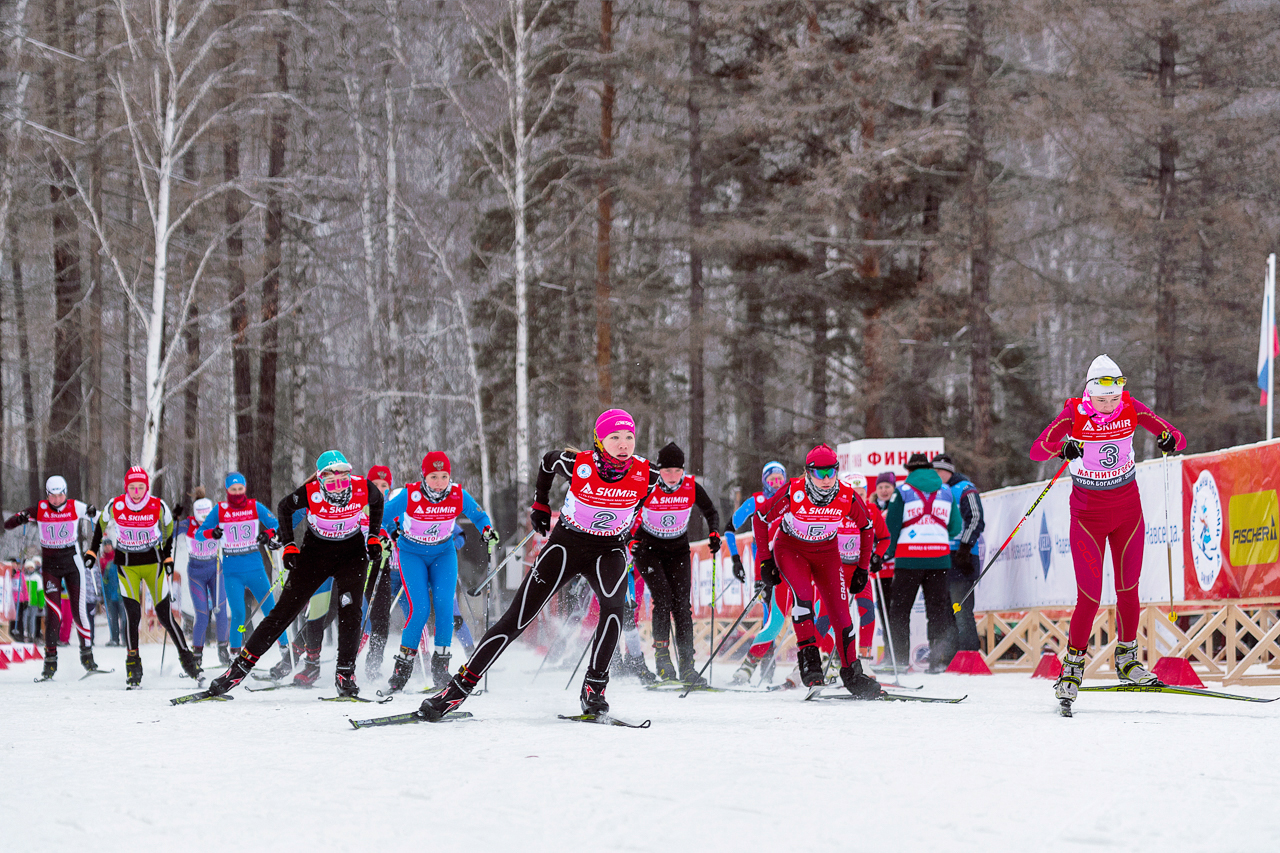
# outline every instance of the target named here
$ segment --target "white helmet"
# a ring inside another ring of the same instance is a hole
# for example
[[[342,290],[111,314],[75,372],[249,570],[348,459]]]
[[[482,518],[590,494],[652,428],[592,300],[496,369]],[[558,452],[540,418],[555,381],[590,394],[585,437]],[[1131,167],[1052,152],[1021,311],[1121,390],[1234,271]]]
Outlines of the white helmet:
[[[853,471],[841,474],[839,478],[841,482],[853,487],[865,489],[867,484],[867,479],[865,475],[860,472]]]
[[[1107,354],[1101,354],[1093,360],[1088,370],[1086,378],[1086,392],[1091,396],[1107,396],[1121,393],[1124,383],[1104,385],[1099,384],[1096,380],[1106,377],[1123,379],[1124,375],[1117,364]]]
[[[201,498],[194,501],[193,508],[194,515],[198,522],[203,523],[213,508],[213,502],[207,498]]]
[[[67,490],[67,482],[61,475],[53,475],[48,478],[46,482],[46,492],[52,494],[66,494]]]

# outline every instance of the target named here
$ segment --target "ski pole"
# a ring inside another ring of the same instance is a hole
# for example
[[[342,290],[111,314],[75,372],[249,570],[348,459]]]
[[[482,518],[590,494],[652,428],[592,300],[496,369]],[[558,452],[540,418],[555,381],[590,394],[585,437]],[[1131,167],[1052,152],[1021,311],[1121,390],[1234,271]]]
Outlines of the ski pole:
[[[721,649],[733,635],[734,632],[755,604],[762,596],[764,590],[759,590],[754,594],[738,617],[724,635],[719,646],[712,653],[707,662],[699,672],[699,677],[710,666],[711,662],[719,653]],[[680,698],[685,698],[693,688],[691,684],[684,692],[680,694]]]
[[[953,612],[959,613],[963,602],[973,595],[982,578],[986,575],[1026,520],[1034,511],[1043,498],[1047,495],[1071,461],[1064,459],[1063,464],[1045,488],[1022,517],[984,569],[959,602],[953,603]]]
[[[1173,593],[1172,554],[1172,532],[1169,521],[1170,490],[1169,485],[1169,461],[1167,452],[1162,451],[1164,458],[1163,466],[1164,470],[1165,512],[1165,531],[1169,588],[1169,601],[1170,609],[1168,617],[1171,622],[1176,621],[1176,614],[1174,610]]]
[[[712,552],[711,557],[712,566],[711,581],[711,589],[712,593],[711,604],[711,612],[709,642],[709,672],[713,673],[713,664],[715,655],[714,650],[715,646],[716,595],[717,569],[717,560],[718,554]]]
[[[513,557],[522,553],[521,549],[534,535],[536,531],[530,531],[520,542],[515,545],[510,553],[477,584],[472,588],[467,591],[468,595],[474,597],[478,596],[482,588],[486,586]]]
[[[900,683],[898,677],[898,668],[891,630],[888,617],[888,603],[885,599],[878,571],[873,577],[875,582],[877,601],[880,605],[880,610],[884,617],[884,629],[889,651],[890,658],[894,672],[894,682],[892,686],[903,687]]]

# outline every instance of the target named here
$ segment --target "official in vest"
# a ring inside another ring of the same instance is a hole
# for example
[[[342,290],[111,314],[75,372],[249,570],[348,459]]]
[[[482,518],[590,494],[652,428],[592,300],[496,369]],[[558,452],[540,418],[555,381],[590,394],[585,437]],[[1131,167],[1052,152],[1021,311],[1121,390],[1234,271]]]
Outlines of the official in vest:
[[[889,604],[889,621],[895,645],[895,655],[900,668],[910,664],[910,614],[919,589],[924,593],[930,648],[928,673],[944,671],[957,648],[956,629],[947,579],[951,561],[950,541],[960,536],[962,529],[961,515],[951,492],[923,453],[914,453],[906,462],[908,477],[898,488],[900,500],[890,503],[886,515],[891,541],[891,552],[895,554],[895,578]]]

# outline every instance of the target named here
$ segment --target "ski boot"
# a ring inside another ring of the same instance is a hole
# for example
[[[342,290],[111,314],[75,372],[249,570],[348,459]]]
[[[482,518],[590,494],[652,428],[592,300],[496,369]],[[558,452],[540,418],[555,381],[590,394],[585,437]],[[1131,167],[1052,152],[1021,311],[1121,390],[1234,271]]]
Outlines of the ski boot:
[[[139,651],[133,650],[127,653],[125,666],[126,670],[126,685],[129,690],[141,686],[143,671]]]
[[[291,673],[293,668],[293,662],[289,647],[285,646],[280,648],[282,656],[280,661],[267,672],[272,681],[279,681],[283,679]]]
[[[85,647],[80,649],[80,660],[82,665],[86,672],[98,671],[99,669],[94,659],[93,652],[91,647]]]
[[[344,667],[338,667],[335,676],[335,684],[337,691],[339,697],[345,697],[356,698],[359,694],[359,689],[356,683],[354,672],[355,668],[354,664]]]
[[[695,667],[694,657],[691,649],[687,654],[682,654],[681,658],[680,681],[693,688],[708,687],[709,685],[706,679],[701,675]]]
[[[52,679],[57,670],[57,656],[56,649],[46,649],[43,666],[42,673],[40,680],[47,680]]]
[[[656,677],[658,681],[673,681],[678,680],[678,672],[671,658],[668,643],[661,643],[655,642],[655,665]]]
[[[442,688],[449,680],[449,670],[451,658],[451,654],[446,647],[437,646],[432,656],[431,663],[431,674],[435,688]]]
[[[194,655],[190,650],[184,649],[178,649],[178,655],[181,667],[188,676],[194,680],[200,680],[202,677],[202,670]]]
[[[626,654],[623,659],[623,671],[638,678],[641,683],[646,685],[655,683],[657,679],[653,672],[648,669],[643,654]]]
[[[203,669],[203,660],[204,646],[197,646],[193,645],[191,648],[193,655],[198,665]]]
[[[1121,642],[1117,643],[1114,662],[1116,672],[1120,679],[1130,684],[1153,685],[1161,684],[1158,677],[1147,669],[1138,661],[1137,641],[1132,641],[1127,643]]]
[[[462,704],[474,689],[479,680],[479,676],[469,671],[464,665],[452,679],[444,690],[425,699],[417,712],[419,716],[431,723],[439,720]]]
[[[399,654],[394,657],[394,669],[388,683],[388,693],[395,693],[403,690],[411,676],[416,662],[418,650],[401,645]]]
[[[292,682],[295,686],[304,687],[313,687],[320,677],[320,666],[319,662],[320,648],[306,650],[303,669],[294,675]]]
[[[824,684],[824,677],[821,654],[816,644],[811,643],[797,648],[797,662],[803,684],[808,688]]]
[[[748,652],[742,663],[731,679],[731,683],[735,685],[749,684],[763,656],[757,657]]]
[[[232,658],[229,652],[229,643],[223,642],[219,642],[217,645],[217,654],[220,665],[225,666],[230,666]]]
[[[609,706],[604,694],[609,680],[608,671],[599,671],[588,668],[584,680],[580,695],[580,703],[583,714],[599,715],[608,713]]]
[[[854,698],[867,700],[877,698],[884,693],[876,679],[865,674],[861,665],[861,661],[855,658],[850,664],[840,669],[840,677],[843,685]]]
[[[207,692],[214,696],[222,695],[240,683],[248,674],[252,670],[259,657],[254,655],[243,649],[224,674],[212,679]]]
[[[1062,672],[1055,683],[1055,695],[1062,703],[1069,704],[1077,698],[1079,687],[1083,677],[1085,662],[1085,652],[1068,646],[1067,653],[1064,657]]]

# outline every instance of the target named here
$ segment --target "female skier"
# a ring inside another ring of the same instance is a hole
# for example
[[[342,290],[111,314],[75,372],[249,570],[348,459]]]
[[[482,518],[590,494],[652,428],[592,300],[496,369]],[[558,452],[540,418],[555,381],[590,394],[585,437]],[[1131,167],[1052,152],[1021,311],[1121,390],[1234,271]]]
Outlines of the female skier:
[[[804,476],[794,479],[769,502],[766,514],[771,535],[756,546],[764,551],[760,571],[765,582],[786,582],[795,600],[791,615],[798,642],[798,662],[805,685],[816,686],[824,681],[814,622],[813,590],[815,586],[836,632],[842,684],[856,698],[873,699],[882,694],[878,682],[863,673],[857,654],[857,640],[850,616],[848,597],[836,534],[846,518],[852,519],[860,534],[859,558],[851,584],[858,591],[866,584],[873,545],[873,525],[864,503],[850,487],[838,481],[838,462],[835,452],[825,443],[808,452]]]
[[[635,424],[629,413],[611,408],[596,419],[593,451],[551,451],[544,456],[537,480],[530,519],[534,530],[549,537],[506,612],[477,643],[476,651],[441,692],[424,700],[419,712],[427,720],[437,720],[460,705],[500,654],[526,629],[556,591],[580,573],[585,576],[600,603],[600,615],[580,696],[583,714],[607,714],[609,707],[604,695],[609,676],[608,667],[619,636],[626,591],[627,565],[625,543],[635,512],[657,483],[657,471],[644,459],[634,456]],[[549,491],[557,474],[571,481],[555,531],[550,531]]]
[[[193,679],[200,678],[200,669],[183,635],[180,622],[172,613],[172,600],[168,590],[161,594],[165,579],[172,577],[174,561],[172,556],[174,525],[172,513],[167,503],[150,493],[150,477],[142,467],[134,466],[124,475],[125,492],[108,503],[95,527],[90,548],[85,555],[87,566],[93,565],[104,534],[112,523],[118,528],[115,546],[121,593],[127,616],[126,686],[130,689],[140,687],[143,673],[139,650],[139,627],[142,611],[142,586],[149,588],[157,619],[174,642],[182,668]]]
[[[369,487],[365,478],[351,475],[351,466],[340,452],[332,450],[322,453],[316,461],[316,475],[278,503],[280,541],[285,543],[283,559],[288,575],[277,606],[258,625],[227,672],[211,681],[209,694],[221,695],[241,682],[268,647],[283,634],[323,582],[333,578],[333,594],[338,598],[338,657],[335,681],[340,697],[358,697],[355,668],[361,633],[361,603],[367,565],[380,563],[382,555],[381,524],[383,505],[381,490]],[[305,513],[308,524],[301,549],[294,542],[294,523]]]
[[[786,470],[780,462],[770,461],[762,468],[762,491],[754,493],[735,510],[730,525],[725,530],[725,538],[730,551],[735,578],[740,582],[746,582],[745,570],[737,546],[735,531],[750,518],[753,536],[753,564],[757,590],[765,590],[764,607],[764,620],[743,662],[732,678],[733,684],[743,684],[750,680],[761,661],[767,661],[762,672],[761,683],[772,682],[774,652],[777,639],[785,627],[785,614],[791,610],[790,594],[787,587],[770,586],[761,578],[760,563],[763,558],[761,544],[768,536],[768,527],[765,514],[769,501],[787,482]]]
[[[653,602],[651,623],[655,653],[655,668],[658,680],[678,680],[697,686],[706,686],[706,681],[698,674],[694,659],[691,601],[691,569],[688,524],[695,504],[710,528],[709,546],[714,557],[720,552],[719,516],[713,501],[692,475],[685,475],[683,450],[672,441],[658,452],[659,480],[657,486],[643,501],[635,527],[634,561],[649,587]],[[674,667],[669,652],[671,622],[674,617],[680,672]]]
[[[187,518],[183,525],[188,551],[187,574],[189,581],[195,618],[192,634],[192,647],[197,663],[203,667],[203,649],[212,610],[216,627],[216,640],[220,655],[225,654],[228,647],[227,599],[224,586],[219,576],[218,555],[218,541],[196,534],[213,509],[213,502],[206,497],[203,487],[197,487],[194,493],[193,516]]]
[[[403,583],[404,595],[409,604],[409,615],[403,628],[400,648],[389,684],[390,692],[402,690],[413,671],[421,637],[429,611],[434,611],[434,651],[431,662],[431,674],[436,687],[442,687],[449,679],[450,650],[455,621],[455,591],[458,573],[457,549],[453,540],[456,521],[463,513],[481,530],[481,537],[491,553],[499,538],[488,516],[461,485],[451,482],[451,467],[447,454],[432,450],[422,459],[422,481],[409,485],[388,502],[384,512],[385,524],[401,529],[396,542],[395,558]]]
[[[41,546],[42,580],[45,591],[45,641],[44,664],[41,680],[51,679],[57,670],[57,644],[62,620],[61,589],[65,583],[80,644],[80,659],[85,670],[90,672],[98,670],[93,658],[88,600],[90,581],[85,573],[93,568],[93,557],[87,554],[82,567],[78,558],[79,522],[97,513],[96,508],[81,501],[68,499],[66,480],[55,474],[46,480],[46,498],[36,505],[15,513],[4,522],[5,529],[13,529],[34,520],[37,524]]]
[[[238,472],[229,472],[225,478],[226,500],[218,504],[203,521],[197,533],[204,541],[221,542],[223,582],[230,611],[231,656],[239,655],[244,642],[246,629],[245,594],[246,588],[259,603],[263,615],[269,615],[275,604],[272,588],[259,548],[271,542],[278,527],[278,520],[263,503],[247,498],[245,477]],[[292,661],[286,638],[282,637],[279,646],[282,658],[270,672],[272,678],[282,678],[292,669]]]
[[[1138,591],[1143,556],[1145,525],[1135,471],[1133,436],[1139,426],[1158,436],[1156,445],[1165,454],[1186,448],[1185,436],[1123,390],[1127,381],[1117,364],[1105,354],[1094,359],[1087,372],[1084,397],[1067,399],[1063,410],[1036,440],[1030,451],[1030,459],[1041,462],[1056,457],[1068,459],[1073,485],[1070,500],[1070,543],[1077,584],[1077,604],[1070,623],[1067,652],[1062,673],[1055,685],[1055,696],[1066,705],[1075,700],[1082,679],[1089,637],[1102,592],[1103,557],[1106,543],[1110,542],[1114,567],[1118,640],[1114,662],[1117,675],[1126,682],[1152,685],[1159,680],[1138,661],[1136,637],[1140,609]]]

